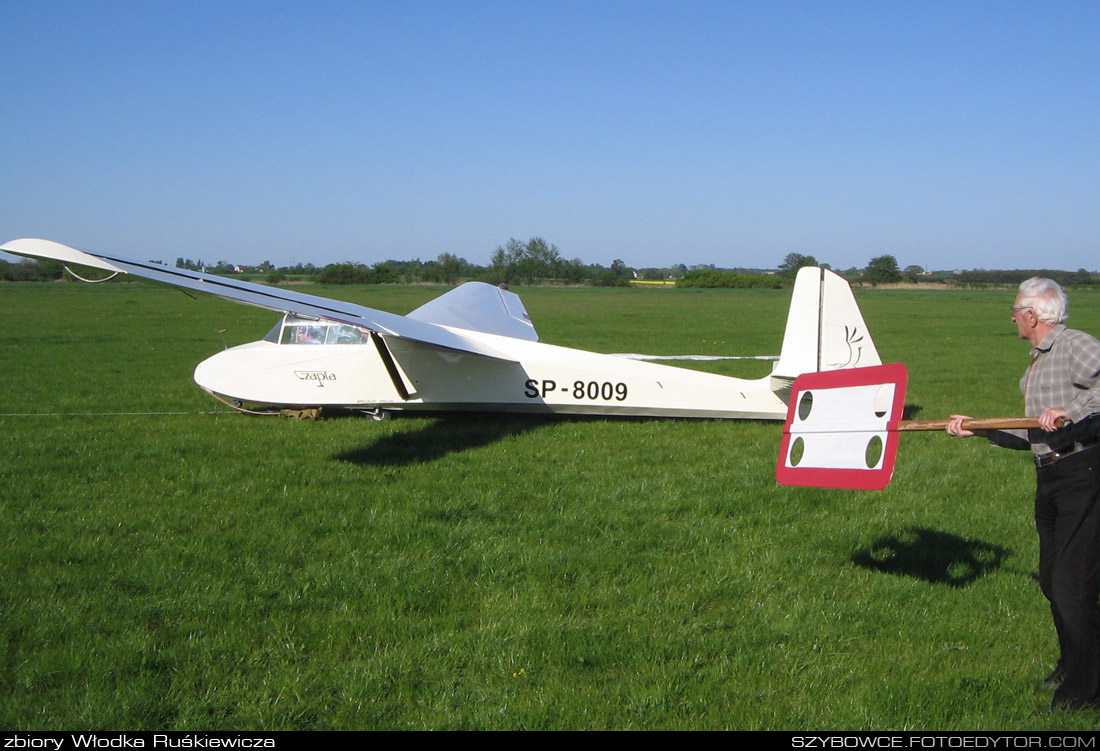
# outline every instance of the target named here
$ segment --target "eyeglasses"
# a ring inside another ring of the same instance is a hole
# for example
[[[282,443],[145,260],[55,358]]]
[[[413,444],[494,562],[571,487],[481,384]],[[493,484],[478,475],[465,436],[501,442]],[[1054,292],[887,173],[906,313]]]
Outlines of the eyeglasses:
[[[1013,317],[1019,312],[1023,310],[1030,310],[1032,306],[1025,306],[1015,307],[1015,306],[1011,308],[1011,313]]]

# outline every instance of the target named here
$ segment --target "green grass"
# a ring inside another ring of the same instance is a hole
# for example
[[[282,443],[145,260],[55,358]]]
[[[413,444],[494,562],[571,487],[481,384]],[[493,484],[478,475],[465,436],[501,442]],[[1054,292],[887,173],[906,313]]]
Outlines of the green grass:
[[[1049,612],[1034,580],[1036,545],[1029,504],[1034,474],[1024,456],[936,434],[904,435],[893,485],[881,493],[777,487],[773,478],[780,426],[761,422],[572,419],[470,415],[305,422],[225,414],[190,381],[194,364],[222,347],[262,337],[276,316],[226,302],[142,286],[0,285],[4,386],[0,396],[0,727],[7,729],[1095,729],[1094,714],[1043,714],[1050,697],[1034,686],[1056,657]],[[923,417],[1018,414],[1017,381],[1028,354],[1007,318],[1012,292],[864,291],[857,296],[884,360],[906,362],[910,373],[909,403]],[[544,342],[615,352],[777,354],[789,291],[520,289]],[[439,293],[438,288],[332,289],[329,293],[403,314]],[[1100,332],[1100,300],[1080,291],[1071,299],[1074,325]],[[719,372],[759,376],[760,363],[718,363]]]

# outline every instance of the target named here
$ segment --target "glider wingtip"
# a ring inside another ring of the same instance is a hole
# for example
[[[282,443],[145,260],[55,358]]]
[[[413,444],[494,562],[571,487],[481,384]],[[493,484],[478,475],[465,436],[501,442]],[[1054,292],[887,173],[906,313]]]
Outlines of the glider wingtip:
[[[0,246],[0,250],[16,255],[33,258],[43,258],[68,263],[77,264],[110,271],[119,272],[124,271],[100,257],[71,247],[55,241],[38,238],[22,238],[10,241]]]

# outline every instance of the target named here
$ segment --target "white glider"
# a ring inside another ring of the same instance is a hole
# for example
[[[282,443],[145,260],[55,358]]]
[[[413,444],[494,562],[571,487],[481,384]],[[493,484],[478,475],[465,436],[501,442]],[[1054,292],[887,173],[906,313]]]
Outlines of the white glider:
[[[746,380],[541,343],[518,295],[483,283],[467,282],[404,316],[322,297],[99,253],[88,253],[46,240],[21,238],[0,246],[0,251],[26,257],[51,259],[210,294],[283,313],[281,319],[264,339],[221,351],[196,366],[195,383],[211,394],[234,403],[286,408],[339,407],[381,415],[394,410],[459,410],[598,415],[766,419],[784,420],[793,379],[802,374],[882,364],[847,282],[829,270],[807,267],[798,272],[780,355],[770,377]]]

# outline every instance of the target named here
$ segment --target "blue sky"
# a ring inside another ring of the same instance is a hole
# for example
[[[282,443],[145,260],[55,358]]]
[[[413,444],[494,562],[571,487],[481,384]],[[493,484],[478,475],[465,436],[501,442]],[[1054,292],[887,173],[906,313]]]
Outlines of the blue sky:
[[[568,257],[607,265],[618,258],[635,267],[698,264],[774,267],[794,251],[843,269],[883,254],[930,268],[1100,268],[1100,2],[777,1],[558,2],[124,2],[0,0],[0,241],[29,235],[140,258],[323,263],[436,257],[446,251],[482,264],[509,238],[544,237]]]

